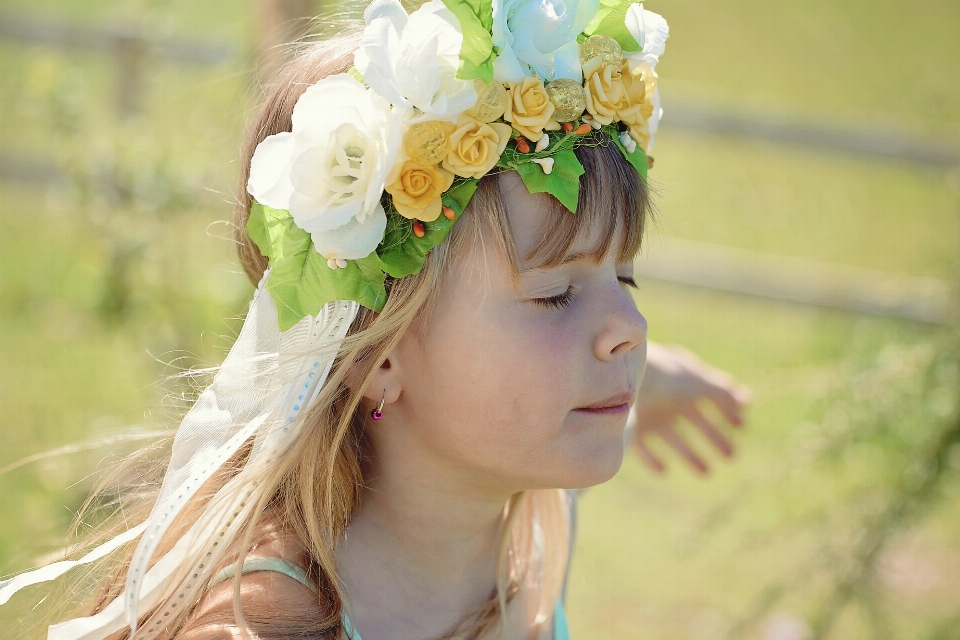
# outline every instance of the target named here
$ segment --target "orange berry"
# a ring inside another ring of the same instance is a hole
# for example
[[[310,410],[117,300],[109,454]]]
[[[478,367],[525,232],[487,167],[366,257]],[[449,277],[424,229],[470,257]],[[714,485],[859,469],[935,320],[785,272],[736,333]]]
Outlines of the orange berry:
[[[583,135],[589,133],[592,129],[591,125],[587,123],[583,123],[578,127],[573,132],[579,135]]]
[[[452,221],[456,219],[456,214],[454,210],[450,207],[444,206],[442,210],[444,215],[447,219]]]
[[[519,136],[515,138],[518,151],[522,153],[529,153],[530,149],[529,144],[523,136]]]
[[[414,235],[419,238],[424,238],[426,231],[424,223],[418,220],[414,220],[412,226]]]
[[[574,127],[572,122],[566,122],[562,124],[562,128],[563,132],[568,133],[572,131]]]

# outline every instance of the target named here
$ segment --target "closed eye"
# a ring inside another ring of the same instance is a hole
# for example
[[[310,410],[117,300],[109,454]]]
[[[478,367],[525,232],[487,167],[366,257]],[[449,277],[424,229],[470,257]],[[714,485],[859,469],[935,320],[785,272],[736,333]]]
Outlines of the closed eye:
[[[567,306],[571,301],[573,297],[573,288],[571,285],[565,292],[554,296],[543,298],[535,298],[531,301],[540,306],[547,307],[561,308]]]
[[[545,307],[561,308],[567,306],[573,300],[573,287],[571,286],[564,292],[554,296],[542,298],[537,298],[531,299],[535,304]],[[632,288],[637,289],[639,288],[634,278],[629,276],[619,276],[618,281]]]

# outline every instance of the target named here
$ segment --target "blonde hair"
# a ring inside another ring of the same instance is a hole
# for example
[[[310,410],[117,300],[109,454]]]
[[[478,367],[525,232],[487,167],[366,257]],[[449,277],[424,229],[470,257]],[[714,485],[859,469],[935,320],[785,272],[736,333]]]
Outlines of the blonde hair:
[[[224,620],[261,637],[340,637],[343,597],[335,560],[336,549],[364,498],[360,463],[364,452],[362,421],[357,418],[363,390],[404,333],[428,313],[445,277],[471,251],[498,251],[518,271],[519,259],[496,175],[485,176],[464,216],[444,242],[429,253],[421,273],[388,282],[389,299],[381,314],[361,309],[311,410],[300,416],[302,432],[296,445],[275,461],[268,475],[259,479],[255,509],[234,538],[223,540],[218,553],[208,561],[217,565],[240,564],[266,522],[271,522],[295,537],[311,557],[308,573],[318,586],[319,619],[313,611],[285,611],[285,618],[276,619],[276,609],[259,612],[242,605],[238,571],[235,577],[232,620]],[[569,555],[569,507],[566,494],[560,489],[526,491],[514,495],[505,505],[495,592],[487,602],[465,615],[444,637],[478,637],[498,625],[509,601],[522,588],[537,589],[537,621],[548,620],[561,593]],[[559,264],[576,240],[600,226],[605,230],[593,252],[598,259],[615,250],[620,260],[629,260],[639,250],[648,203],[646,185],[613,144],[576,150],[586,172],[581,180],[580,205],[575,216],[551,198],[549,231],[526,258],[548,267]],[[324,77],[350,69],[356,33],[306,47],[281,73],[251,124],[244,146],[239,195],[235,210],[236,236],[241,264],[252,282],[258,282],[268,264],[244,230],[252,202],[244,187],[254,149],[266,137],[290,129],[292,109],[304,89]],[[174,541],[200,519],[212,499],[242,467],[251,450],[249,444],[208,481],[171,528],[157,552],[157,558],[171,548]],[[191,578],[186,568],[174,575],[155,608],[140,615],[140,628],[162,623],[165,637],[176,636],[193,607],[184,605],[170,619],[156,620]],[[121,591],[130,550],[125,559],[115,559],[89,614],[100,610]],[[157,483],[143,483],[136,513],[145,516],[156,497]],[[196,566],[190,557],[183,567]]]

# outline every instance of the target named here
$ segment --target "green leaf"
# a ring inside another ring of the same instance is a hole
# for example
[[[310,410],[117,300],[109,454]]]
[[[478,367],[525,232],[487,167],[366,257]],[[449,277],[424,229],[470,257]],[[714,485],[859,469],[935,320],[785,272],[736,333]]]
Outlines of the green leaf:
[[[456,76],[462,80],[481,79],[489,83],[493,81],[493,63],[496,57],[494,50],[491,33],[492,23],[492,0],[443,0],[444,4],[455,16],[459,22],[464,37],[460,53],[460,66]]]
[[[509,141],[495,166],[511,170],[518,170],[519,165],[531,163],[535,159],[551,157],[565,149],[573,149],[580,136],[572,133],[562,134],[558,132],[549,132],[550,142],[548,147],[540,152],[533,151],[525,153],[519,151],[514,138]],[[513,138],[519,135],[515,130]]]
[[[253,200],[250,213],[245,229],[260,251],[262,255],[269,257],[271,243],[268,228],[267,217],[268,213],[278,212]]]
[[[356,67],[352,66],[346,72],[366,88],[367,86],[365,80],[362,75]]]
[[[641,47],[627,28],[625,22],[626,13],[635,0],[600,0],[600,7],[597,13],[584,31],[585,36],[600,34],[611,37],[617,41],[624,52],[631,52],[640,51]]]
[[[263,255],[274,260],[281,260],[293,253],[300,252],[305,244],[312,244],[309,234],[295,225],[289,211],[269,207],[254,201],[251,207],[251,213],[247,223],[247,231]]]
[[[638,145],[633,153],[628,152],[617,136],[615,134],[614,139],[615,143],[627,160],[639,173],[644,183],[646,183],[649,166],[648,157],[642,148]]]
[[[443,198],[445,206],[449,206],[455,210],[458,220],[469,203],[477,189],[479,180],[474,179],[467,179],[447,191]]]
[[[412,221],[396,213],[388,213],[388,221],[384,239],[377,251],[385,271],[394,278],[419,273],[422,268],[427,253],[443,241],[455,223],[459,219],[476,190],[478,181],[474,179],[459,181],[442,196],[443,205],[452,208],[456,215],[454,220],[448,220],[443,214],[434,221],[423,223],[426,231],[424,238],[418,238],[412,231]],[[392,204],[387,210],[392,210]]]
[[[247,231],[262,253],[269,258],[271,274],[266,286],[277,306],[280,329],[286,331],[306,315],[316,315],[325,303],[337,300],[352,300],[379,313],[386,301],[383,269],[379,258],[375,253],[358,260],[348,260],[346,268],[334,270],[328,267],[326,259],[315,250],[310,234],[297,227],[288,211],[270,208],[255,202],[251,208],[251,215],[247,224]]]
[[[576,214],[579,192],[579,178],[585,171],[572,149],[564,149],[550,156],[554,159],[554,165],[550,174],[545,174],[540,166],[533,162],[517,164],[516,168],[529,193],[548,193],[553,196],[572,212]]]

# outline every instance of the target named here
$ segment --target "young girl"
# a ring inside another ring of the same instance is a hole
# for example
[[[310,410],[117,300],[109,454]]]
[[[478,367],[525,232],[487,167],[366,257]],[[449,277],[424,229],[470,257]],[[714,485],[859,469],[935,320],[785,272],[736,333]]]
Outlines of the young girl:
[[[364,32],[316,45],[293,61],[274,85],[250,129],[237,222],[241,262],[258,289],[239,337],[216,377],[181,423],[158,494],[144,489],[123,504],[125,522],[139,522],[73,563],[58,563],[0,584],[0,604],[21,587],[54,578],[76,565],[96,562],[109,568],[83,615],[51,627],[50,638],[366,638],[445,638],[566,639],[563,591],[573,539],[573,490],[600,484],[616,473],[624,455],[624,428],[645,367],[648,326],[634,304],[632,268],[649,210],[646,168],[660,109],[654,70],[668,32],[662,18],[628,3],[433,0],[409,16],[396,0],[377,0],[366,10]],[[735,385],[686,356],[656,348],[657,389],[647,394],[662,434],[677,411],[694,417],[696,399],[710,396],[734,423],[745,399]],[[708,420],[692,418],[721,450],[725,441]]]

